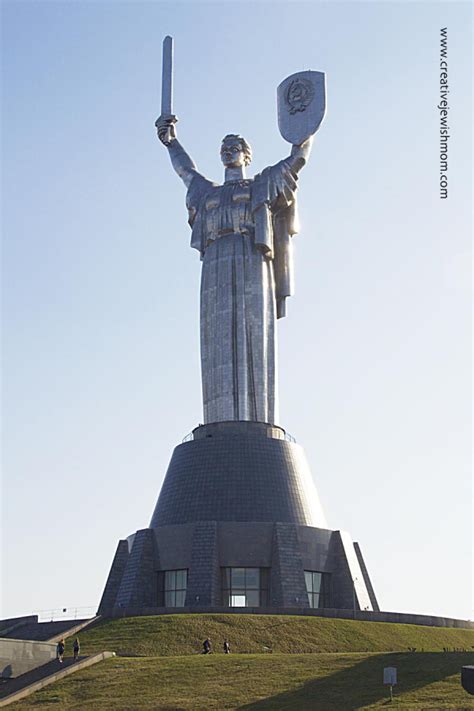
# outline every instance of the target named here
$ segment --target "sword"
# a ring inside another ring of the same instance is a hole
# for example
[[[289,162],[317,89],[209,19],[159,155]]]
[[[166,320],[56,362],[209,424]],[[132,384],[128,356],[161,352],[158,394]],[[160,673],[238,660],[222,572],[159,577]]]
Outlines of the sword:
[[[162,68],[162,84],[161,107],[161,117],[166,118],[173,117],[172,106],[173,80],[173,38],[169,36],[166,36],[163,41]],[[167,131],[166,138],[167,143],[171,142],[171,127],[169,127]]]

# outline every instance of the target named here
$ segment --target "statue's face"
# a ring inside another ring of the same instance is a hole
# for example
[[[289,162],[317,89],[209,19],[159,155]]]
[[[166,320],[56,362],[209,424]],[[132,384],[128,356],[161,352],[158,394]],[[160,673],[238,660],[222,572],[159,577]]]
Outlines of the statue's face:
[[[225,167],[236,168],[245,166],[245,155],[242,144],[237,139],[227,139],[222,143],[221,150],[221,159]]]

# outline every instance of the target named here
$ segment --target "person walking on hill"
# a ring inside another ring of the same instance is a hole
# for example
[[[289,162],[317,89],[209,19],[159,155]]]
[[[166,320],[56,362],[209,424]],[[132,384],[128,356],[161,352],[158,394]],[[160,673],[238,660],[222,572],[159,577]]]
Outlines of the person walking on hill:
[[[230,645],[228,641],[229,640],[224,640],[223,649],[224,647],[224,652],[225,654],[229,654],[230,652]]]
[[[59,663],[63,663],[63,658],[65,650],[65,645],[64,638],[57,643],[57,645],[56,652]]]
[[[203,643],[203,654],[207,654],[211,653],[211,643],[210,638],[206,638]]]
[[[73,647],[74,661],[77,661],[79,655],[80,649],[80,643],[78,638],[76,636],[76,638],[73,644]]]

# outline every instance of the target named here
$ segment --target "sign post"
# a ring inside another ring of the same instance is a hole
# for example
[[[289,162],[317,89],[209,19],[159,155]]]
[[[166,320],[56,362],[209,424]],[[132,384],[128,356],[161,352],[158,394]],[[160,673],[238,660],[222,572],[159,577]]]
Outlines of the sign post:
[[[397,684],[397,667],[386,667],[383,671],[383,682],[385,685],[389,685],[390,689],[390,701],[393,701],[393,686]]]

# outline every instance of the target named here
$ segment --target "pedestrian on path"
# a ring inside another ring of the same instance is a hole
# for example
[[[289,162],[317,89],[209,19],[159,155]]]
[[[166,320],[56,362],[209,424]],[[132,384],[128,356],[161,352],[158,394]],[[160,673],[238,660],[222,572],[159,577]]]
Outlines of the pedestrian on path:
[[[76,636],[76,638],[73,644],[73,647],[74,661],[77,661],[80,651],[80,643],[78,638]]]
[[[57,645],[56,652],[59,663],[63,663],[63,658],[65,650],[65,645],[64,638],[57,643]]]
[[[230,654],[230,645],[228,641],[229,640],[224,640],[223,649],[224,647],[224,653],[226,654]]]

